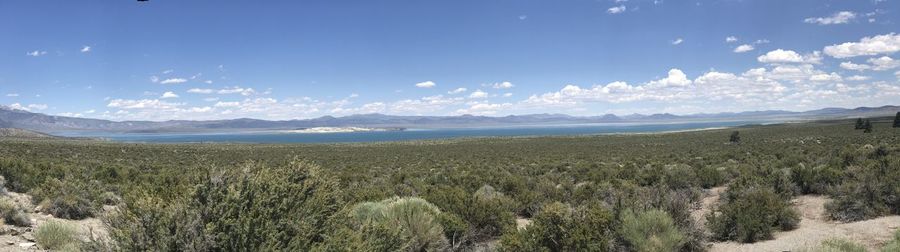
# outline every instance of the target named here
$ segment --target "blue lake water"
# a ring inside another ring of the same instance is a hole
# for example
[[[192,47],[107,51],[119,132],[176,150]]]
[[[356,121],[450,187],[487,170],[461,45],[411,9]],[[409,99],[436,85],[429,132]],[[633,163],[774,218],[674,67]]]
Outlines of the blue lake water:
[[[129,142],[179,143],[196,142],[227,142],[250,143],[328,143],[402,141],[410,140],[443,139],[466,137],[540,136],[553,136],[582,135],[620,133],[640,133],[673,131],[736,126],[765,123],[758,121],[730,121],[726,122],[699,122],[656,124],[624,124],[620,123],[600,124],[554,125],[524,126],[456,128],[424,129],[408,129],[404,131],[388,131],[333,133],[286,133],[269,131],[251,132],[203,133],[118,133],[96,132],[55,132],[56,135],[75,137],[99,137],[114,141]]]

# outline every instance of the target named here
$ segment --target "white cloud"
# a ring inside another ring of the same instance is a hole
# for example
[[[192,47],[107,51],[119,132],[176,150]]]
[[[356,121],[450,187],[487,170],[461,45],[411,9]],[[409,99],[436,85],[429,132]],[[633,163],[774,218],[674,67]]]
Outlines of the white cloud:
[[[448,94],[457,94],[462,93],[467,91],[467,88],[466,88],[461,87],[450,91],[448,91]]]
[[[658,80],[649,82],[648,85],[655,86],[667,87],[674,86],[686,86],[691,84],[693,82],[687,78],[687,77],[680,69],[676,69],[672,68],[668,73],[668,77]]]
[[[26,107],[33,110],[43,110],[48,108],[48,105],[44,104],[30,104]]]
[[[728,43],[734,42],[738,41],[738,38],[734,36],[728,36],[730,37],[726,37],[725,41]]]
[[[504,97],[510,97],[514,94],[510,93],[505,93],[501,96]]]
[[[211,89],[209,89],[192,88],[186,91],[189,93],[206,94],[211,94],[215,91]]]
[[[871,69],[871,66],[863,64],[857,64],[847,61],[849,62],[841,62],[839,66],[844,69],[860,71],[867,70]]]
[[[511,82],[505,81],[503,82],[491,84],[492,88],[497,89],[508,89],[514,87],[514,86]]]
[[[161,84],[177,84],[187,82],[187,80],[183,78],[171,78],[167,79],[160,81]]]
[[[837,45],[826,46],[823,51],[828,55],[837,58],[846,58],[860,56],[869,56],[881,54],[891,54],[900,51],[900,35],[891,32],[890,34],[880,35],[872,37],[864,37],[858,42],[849,42]]]
[[[155,83],[159,82],[159,77],[157,76],[151,76],[150,79],[151,82]]]
[[[838,82],[842,81],[842,77],[836,73],[833,72],[829,74],[817,74],[810,76],[809,80],[811,81],[820,82],[824,82],[828,81],[833,82]]]
[[[791,50],[776,49],[758,57],[757,60],[763,63],[770,63],[774,64],[781,63],[798,63],[817,64],[821,63],[822,57],[820,52],[816,51],[810,54],[804,55],[802,56],[796,52]]]
[[[804,19],[804,22],[814,24],[824,25],[839,24],[845,24],[852,20],[856,18],[856,13],[848,11],[841,11],[827,17],[820,17],[812,18],[814,17]]]
[[[469,95],[469,98],[486,98],[488,97],[488,93],[481,90],[477,90],[473,92]]]
[[[213,106],[218,107],[238,107],[240,106],[240,102],[220,102],[222,101],[218,102]]]
[[[222,89],[217,91],[218,94],[240,94],[244,96],[247,96],[255,94],[256,92],[254,89],[250,88],[243,88],[239,87],[235,87]]]
[[[744,44],[735,48],[734,51],[736,53],[741,53],[751,51],[755,49],[754,46],[753,46],[749,44]]]
[[[165,92],[164,93],[160,98],[164,99],[171,98],[178,98],[179,96],[173,92],[169,91]]]
[[[678,45],[682,43],[683,43],[684,40],[682,38],[678,38],[674,40],[670,43],[673,45]]]
[[[175,109],[182,105],[181,103],[172,103],[159,100],[155,99],[129,100],[123,99],[112,99],[106,106],[111,108],[130,109],[153,109],[168,110]]]
[[[84,116],[80,113],[65,112],[63,113],[56,114],[59,116],[68,117],[80,117]]]
[[[46,55],[47,53],[46,51],[42,51],[36,50],[34,51],[25,53],[27,54],[25,55],[36,57]]]
[[[612,7],[607,10],[607,13],[612,14],[616,14],[624,12],[628,9],[627,8],[625,5],[621,5],[613,7]]]
[[[207,102],[219,101],[218,100],[220,99],[217,97],[209,97],[202,99]]]
[[[887,56],[883,56],[879,58],[872,58],[866,61],[873,66],[872,70],[881,71],[889,70],[900,67],[900,60],[895,60]]]
[[[21,96],[17,93],[10,93],[5,95],[8,97],[16,97]]]
[[[469,105],[469,107],[464,109],[459,109],[455,112],[458,114],[486,115],[493,115],[498,113],[500,111],[514,107],[512,103],[504,103],[494,104],[485,102],[481,103],[482,102],[477,102]]]
[[[865,81],[870,79],[872,78],[868,76],[852,75],[854,76],[847,77],[846,80],[853,81]]]
[[[89,46],[82,46],[84,47],[80,50],[81,51],[79,52],[86,53],[91,51],[91,47]]]
[[[432,81],[426,81],[424,82],[420,82],[415,84],[416,87],[423,88],[431,88],[437,85]]]

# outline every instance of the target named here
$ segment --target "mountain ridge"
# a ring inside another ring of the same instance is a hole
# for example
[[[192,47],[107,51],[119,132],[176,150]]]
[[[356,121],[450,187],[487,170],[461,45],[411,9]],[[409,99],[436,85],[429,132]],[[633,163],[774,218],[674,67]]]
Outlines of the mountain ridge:
[[[645,114],[633,114],[622,116],[611,114],[588,116],[574,116],[565,114],[551,113],[498,116],[484,116],[467,114],[455,116],[409,116],[389,115],[377,113],[348,115],[340,117],[328,116],[306,119],[282,120],[267,120],[248,118],[213,120],[126,121],[114,121],[99,119],[71,117],[49,115],[0,106],[0,126],[40,131],[78,131],[143,132],[174,132],[246,130],[291,129],[318,127],[420,127],[424,128],[548,124],[607,123],[661,123],[685,121],[734,120],[800,120],[835,119],[857,117],[888,116],[893,115],[900,110],[900,106],[886,105],[877,107],[837,108],[825,108],[800,112],[781,110],[771,110],[678,115],[667,113]]]

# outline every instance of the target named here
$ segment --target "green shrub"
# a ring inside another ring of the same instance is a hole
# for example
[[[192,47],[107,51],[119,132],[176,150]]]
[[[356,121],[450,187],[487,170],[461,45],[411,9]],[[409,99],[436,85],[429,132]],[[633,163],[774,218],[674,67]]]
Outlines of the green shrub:
[[[323,242],[316,245],[312,251],[323,252],[340,252],[371,251],[404,251],[409,250],[409,240],[404,235],[402,229],[397,228],[390,223],[367,223],[354,227],[341,227],[332,234],[328,236]]]
[[[893,239],[886,244],[882,247],[881,252],[900,252],[900,230],[896,231],[895,231]]]
[[[73,246],[74,243],[79,242],[76,238],[77,232],[75,228],[65,223],[52,221],[43,224],[38,227],[34,233],[35,239],[38,245],[45,249],[52,250],[60,250],[64,248]]]
[[[533,223],[523,230],[510,230],[501,237],[501,251],[606,251],[610,249],[612,215],[610,211],[596,204],[590,204],[574,209],[563,203],[556,202],[544,206],[533,219]]]
[[[4,223],[8,224],[23,227],[27,227],[32,225],[31,221],[28,216],[23,212],[21,208],[14,203],[6,199],[2,199],[0,202],[0,213],[4,222]]]
[[[360,203],[351,208],[350,213],[351,220],[356,223],[357,227],[362,227],[368,225],[382,226],[399,230],[407,240],[408,251],[431,251],[444,249],[449,245],[444,235],[444,231],[439,220],[441,212],[436,206],[420,198],[412,197],[408,198],[394,197],[380,202],[368,202]]]
[[[315,244],[325,239],[324,235],[329,229],[328,223],[341,205],[339,188],[335,180],[323,174],[318,166],[294,160],[289,166],[277,168],[251,163],[244,165],[243,169],[211,176],[198,185],[188,197],[171,202],[144,194],[126,197],[126,202],[119,212],[107,219],[112,240],[122,250],[136,251],[177,250],[218,250],[235,251],[284,250],[303,251],[310,250]]]
[[[782,198],[771,188],[764,186],[745,186],[734,191],[730,187],[728,194],[732,197],[719,207],[718,211],[712,211],[707,217],[707,224],[715,240],[732,240],[742,242],[752,242],[771,239],[773,230],[790,230],[795,228],[799,222],[799,215],[787,200]]]
[[[61,180],[54,178],[47,180],[37,188],[31,190],[32,200],[39,204],[43,212],[49,213],[56,217],[60,218],[77,220],[92,217],[100,209],[100,203],[98,198],[100,194],[99,190],[100,186],[96,181],[90,182],[78,179],[68,178]]]
[[[620,222],[619,232],[622,237],[636,251],[648,252],[655,251],[678,251],[685,242],[685,237],[678,229],[671,218],[666,212],[659,210],[649,210],[637,212],[627,211],[622,214]]]
[[[863,246],[850,241],[845,240],[841,239],[830,239],[823,241],[820,245],[810,248],[805,248],[797,250],[803,252],[867,252],[868,250]]]
[[[699,183],[702,188],[710,188],[718,186],[725,182],[725,176],[721,170],[713,166],[705,166],[697,170],[697,175]]]
[[[800,193],[805,194],[826,194],[830,188],[839,184],[843,178],[843,172],[838,169],[823,165],[812,167],[808,167],[803,163],[801,163],[791,169],[791,181],[798,186]]]

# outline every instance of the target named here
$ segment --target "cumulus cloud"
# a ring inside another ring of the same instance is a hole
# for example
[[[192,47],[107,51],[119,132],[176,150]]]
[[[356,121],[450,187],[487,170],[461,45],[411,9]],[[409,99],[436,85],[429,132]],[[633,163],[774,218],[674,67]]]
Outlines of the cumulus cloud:
[[[824,25],[841,24],[845,24],[851,21],[857,17],[856,13],[849,11],[843,11],[832,14],[834,15],[826,17],[813,17],[804,19],[804,22],[814,24]]]
[[[432,81],[427,81],[423,82],[420,82],[415,84],[416,87],[423,88],[431,88],[437,85],[436,84],[436,83]]]
[[[81,50],[80,51],[80,52],[85,53],[89,52],[91,51],[91,47],[89,46],[83,46]]]
[[[857,64],[847,61],[849,62],[841,62],[839,66],[844,69],[851,70],[860,71],[867,70],[871,69],[871,66],[863,64]]]
[[[628,9],[627,8],[625,5],[618,5],[620,6],[615,6],[608,9],[607,12],[607,13],[612,14],[616,14],[624,12]]]
[[[763,63],[770,63],[774,64],[781,63],[798,63],[817,64],[821,63],[822,58],[820,52],[816,51],[810,54],[800,56],[802,55],[794,51],[790,50],[776,49],[758,57],[757,60]]]
[[[457,94],[462,93],[467,91],[467,88],[466,88],[461,87],[450,91],[448,91],[448,94]]]
[[[690,85],[692,81],[688,79],[686,75],[679,69],[672,69],[668,72],[668,76],[662,79],[654,81],[649,82],[648,85],[655,86],[667,87],[672,86],[685,86]]]
[[[513,107],[513,103],[497,103],[479,102],[469,104],[469,108],[459,109],[455,112],[458,114],[487,115],[493,115],[498,113],[499,111],[508,109]]]
[[[854,76],[847,77],[846,80],[853,81],[865,81],[870,79],[872,78],[868,76],[852,75]]]
[[[734,42],[738,41],[738,38],[734,36],[730,36],[726,37],[725,41],[728,43]]]
[[[872,70],[878,71],[882,71],[889,70],[900,67],[900,60],[895,60],[887,56],[883,56],[879,58],[872,58],[866,61],[873,66]]]
[[[469,95],[469,98],[487,98],[489,94],[486,92],[481,91],[483,90],[477,90],[473,92]]]
[[[682,38],[678,38],[674,40],[670,43],[673,45],[678,45],[682,43],[683,43],[684,40]]]
[[[160,81],[159,83],[164,84],[178,84],[182,83],[187,82],[187,80],[183,78],[171,78]],[[153,77],[155,77],[154,75]]]
[[[205,94],[211,94],[215,91],[211,89],[210,89],[190,88],[192,89],[187,90],[188,93]]]
[[[747,44],[742,44],[744,45],[740,45],[734,49],[734,52],[737,53],[741,53],[751,51],[755,49],[753,45]]]
[[[848,42],[837,45],[826,46],[824,49],[825,54],[837,58],[845,58],[861,56],[869,56],[883,54],[891,54],[900,51],[900,35],[893,33],[889,33],[891,34],[879,35],[872,37],[864,37],[858,42]]]
[[[490,86],[495,89],[508,89],[514,87],[514,86],[511,82],[505,81],[503,82],[498,83],[494,83]]]
[[[164,99],[171,98],[178,98],[179,96],[173,92],[169,91],[165,92],[164,92],[162,96],[160,98]]]

